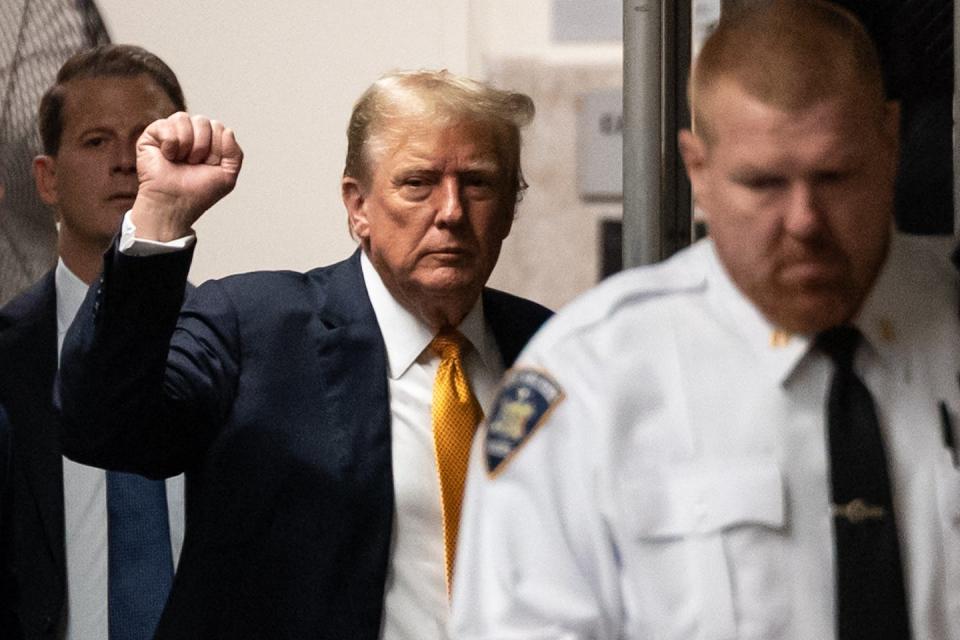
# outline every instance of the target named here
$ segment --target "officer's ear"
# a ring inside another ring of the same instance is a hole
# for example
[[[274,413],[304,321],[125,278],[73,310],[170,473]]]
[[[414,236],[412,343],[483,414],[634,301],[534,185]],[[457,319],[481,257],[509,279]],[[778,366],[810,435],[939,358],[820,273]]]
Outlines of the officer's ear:
[[[703,174],[707,158],[707,149],[706,142],[699,136],[689,129],[682,129],[678,135],[678,145],[695,198],[701,189],[703,181]]]

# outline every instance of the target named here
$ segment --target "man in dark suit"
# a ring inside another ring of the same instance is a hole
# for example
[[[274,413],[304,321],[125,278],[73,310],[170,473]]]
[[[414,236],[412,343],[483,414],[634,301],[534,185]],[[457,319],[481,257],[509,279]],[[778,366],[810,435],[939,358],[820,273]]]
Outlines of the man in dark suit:
[[[17,607],[26,638],[104,639],[151,637],[165,597],[159,593],[149,612],[139,611],[127,618],[138,628],[132,635],[119,635],[123,622],[116,619],[119,603],[115,571],[131,573],[119,565],[108,541],[108,524],[117,512],[117,500],[108,498],[120,477],[63,458],[53,397],[60,343],[88,288],[100,272],[103,256],[137,192],[135,141],[149,123],[185,108],[182,91],[173,72],[156,56],[136,46],[106,45],[76,54],[63,65],[53,86],[42,97],[38,117],[44,153],[33,162],[39,196],[51,207],[58,221],[58,265],[39,281],[0,310],[0,396],[8,411],[15,434],[16,451],[13,484],[13,550],[10,564],[17,581]],[[170,507],[169,555],[176,556],[183,534],[183,481],[179,476],[161,487],[146,485],[146,492],[165,494]],[[157,509],[164,510],[163,496],[158,494]]]
[[[15,589],[9,570],[9,564],[7,560],[12,552],[10,535],[12,454],[12,431],[6,411],[0,405],[0,553],[4,559],[0,566],[0,637],[16,640],[22,637],[14,605]]]
[[[253,273],[205,283],[180,307],[193,244],[192,225],[204,211],[233,188],[243,157],[231,130],[204,117],[179,114],[149,126],[138,144],[139,193],[119,239],[105,257],[104,275],[84,303],[65,345],[61,382],[65,449],[82,462],[163,477],[190,469],[196,474],[196,501],[173,590],[157,638],[221,638],[443,639],[465,463],[480,409],[489,406],[499,377],[550,312],[534,303],[484,287],[511,226],[522,183],[519,130],[534,114],[530,99],[444,72],[392,73],[372,85],[353,108],[342,194],[359,251],[343,262],[304,273]]]

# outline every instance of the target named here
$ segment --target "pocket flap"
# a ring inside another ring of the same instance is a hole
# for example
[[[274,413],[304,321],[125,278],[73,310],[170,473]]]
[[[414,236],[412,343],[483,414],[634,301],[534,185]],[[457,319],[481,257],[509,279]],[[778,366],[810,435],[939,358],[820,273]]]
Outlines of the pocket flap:
[[[945,524],[954,529],[960,530],[960,470],[954,467],[950,456],[946,454],[944,462],[937,466],[937,492],[941,516]]]
[[[633,530],[640,538],[668,538],[715,532],[740,525],[753,524],[776,528],[784,527],[785,511],[782,474],[776,462],[764,459],[733,459],[727,461],[688,463],[647,469],[635,476],[625,485],[623,507],[633,525]]]

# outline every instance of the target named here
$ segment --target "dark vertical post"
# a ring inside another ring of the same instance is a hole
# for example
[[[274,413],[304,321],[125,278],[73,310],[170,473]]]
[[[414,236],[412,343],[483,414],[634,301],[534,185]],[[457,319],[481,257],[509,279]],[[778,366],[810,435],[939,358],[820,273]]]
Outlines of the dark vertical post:
[[[689,67],[691,23],[691,0],[624,0],[624,74],[623,243],[624,267],[653,263],[663,259],[690,243],[691,215],[690,193],[678,152],[676,139],[677,131],[687,123],[685,80]]]

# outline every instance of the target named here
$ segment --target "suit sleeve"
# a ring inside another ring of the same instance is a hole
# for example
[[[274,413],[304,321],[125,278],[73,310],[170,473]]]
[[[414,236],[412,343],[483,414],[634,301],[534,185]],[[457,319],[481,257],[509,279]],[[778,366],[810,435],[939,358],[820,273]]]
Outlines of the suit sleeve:
[[[169,477],[184,471],[199,462],[232,403],[238,368],[238,343],[235,311],[219,284],[212,283],[193,292],[187,305],[183,304],[192,249],[144,258],[122,255],[114,246],[105,256],[105,269],[100,281],[92,286],[65,339],[62,351],[58,392],[62,416],[62,443],[65,454],[83,464],[143,474],[149,477]]]

